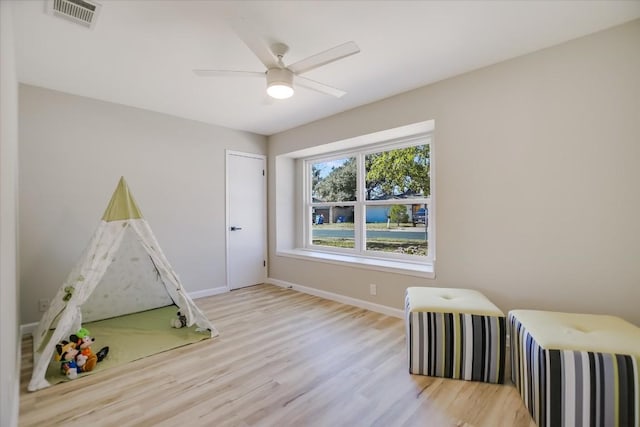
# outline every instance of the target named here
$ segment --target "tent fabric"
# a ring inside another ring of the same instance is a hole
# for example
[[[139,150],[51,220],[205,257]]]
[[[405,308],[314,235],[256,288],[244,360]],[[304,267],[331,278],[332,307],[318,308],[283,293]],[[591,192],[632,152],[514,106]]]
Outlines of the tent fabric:
[[[34,368],[28,390],[33,391],[50,386],[44,376],[55,349],[55,345],[79,329],[83,321],[82,307],[98,286],[117,255],[126,233],[131,232],[148,255],[168,296],[186,317],[188,326],[196,325],[200,331],[208,331],[212,337],[218,335],[217,330],[187,294],[156,240],[148,224],[141,214],[129,191],[125,181],[122,177],[107,209],[86,249],[62,286],[59,290],[39,323],[34,336]],[[45,340],[48,330],[55,328],[49,340]],[[142,283],[138,286],[160,286],[152,283],[146,284]],[[142,307],[137,312],[150,308]]]
[[[121,178],[116,189],[104,214],[102,220],[107,222],[126,219],[138,219],[143,217],[129,190],[124,178]]]
[[[118,316],[122,316],[134,312],[172,305],[173,301],[168,294],[153,262],[146,250],[140,243],[136,234],[131,228],[127,226],[120,246],[100,282],[82,306],[83,323]],[[138,286],[142,283],[147,286]]]

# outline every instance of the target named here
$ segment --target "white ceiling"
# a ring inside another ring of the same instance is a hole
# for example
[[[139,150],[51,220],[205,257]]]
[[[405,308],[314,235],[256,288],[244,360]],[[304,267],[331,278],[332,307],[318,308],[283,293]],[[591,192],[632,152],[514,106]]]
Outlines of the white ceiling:
[[[79,95],[256,133],[269,135],[434,82],[623,23],[640,17],[640,1],[257,1],[216,1],[164,0],[122,1],[98,0],[102,7],[95,27],[91,30],[46,13],[46,0],[14,2],[14,19],[18,76],[21,82]],[[361,49],[360,53],[306,73],[307,77],[347,91],[347,95],[338,99],[300,87],[289,100],[270,101],[265,94],[265,83],[262,79],[231,77],[196,77],[191,70],[195,68],[215,68],[264,71],[264,67],[232,29],[232,22],[241,22],[267,42],[283,42],[291,46],[284,62],[288,64],[348,41],[355,41]]]

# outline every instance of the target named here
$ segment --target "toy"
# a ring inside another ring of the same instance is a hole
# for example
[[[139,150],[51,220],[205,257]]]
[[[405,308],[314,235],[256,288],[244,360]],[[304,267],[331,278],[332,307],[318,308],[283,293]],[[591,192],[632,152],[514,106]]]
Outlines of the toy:
[[[65,375],[70,379],[74,379],[77,378],[78,370],[77,362],[76,361],[76,357],[79,353],[74,344],[66,341],[62,341],[61,343],[56,345],[56,349],[57,353],[55,356],[55,360],[61,362],[61,372]]]
[[[186,327],[187,325],[187,319],[185,315],[183,315],[179,310],[177,313],[177,318],[171,319],[171,326],[175,328],[179,328]]]
[[[75,358],[76,364],[79,369],[80,372],[82,372],[82,367],[85,366],[88,359],[87,356],[83,355],[82,353],[78,353]]]
[[[70,336],[70,341],[75,344],[75,346],[79,353],[76,357],[76,362],[79,368],[79,372],[88,372],[94,369],[95,365],[103,360],[106,356],[109,350],[109,347],[104,347],[95,354],[92,352],[91,345],[95,342],[95,338],[91,337],[88,330],[82,327],[77,333]]]
[[[96,355],[91,351],[91,344],[96,340],[89,335],[88,329],[82,328],[76,334],[72,334],[69,341],[64,340],[56,345],[56,351],[55,360],[61,362],[61,372],[70,379],[76,379],[79,373],[92,371],[97,363],[103,360],[109,351],[109,347],[103,347]]]

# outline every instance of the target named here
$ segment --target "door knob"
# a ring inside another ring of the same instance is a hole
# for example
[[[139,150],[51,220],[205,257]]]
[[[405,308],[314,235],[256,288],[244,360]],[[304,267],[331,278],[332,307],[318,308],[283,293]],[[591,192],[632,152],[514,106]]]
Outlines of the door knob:
[[[231,231],[235,231],[242,230],[242,228],[241,227],[231,226],[230,229]]]

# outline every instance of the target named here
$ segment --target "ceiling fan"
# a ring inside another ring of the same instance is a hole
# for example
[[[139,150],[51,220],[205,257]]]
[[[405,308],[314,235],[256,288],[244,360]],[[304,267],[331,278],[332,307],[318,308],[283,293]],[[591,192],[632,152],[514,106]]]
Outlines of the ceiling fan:
[[[243,40],[247,45],[266,67],[266,72],[231,70],[219,70],[193,69],[194,73],[199,76],[231,76],[266,77],[268,95],[276,99],[285,99],[291,97],[294,92],[294,85],[304,87],[339,98],[347,93],[344,91],[307,78],[299,75],[319,67],[360,52],[359,48],[356,43],[352,41],[342,44],[289,65],[284,65],[283,58],[289,49],[287,45],[280,43],[275,43],[269,49],[262,40],[244,37]]]

